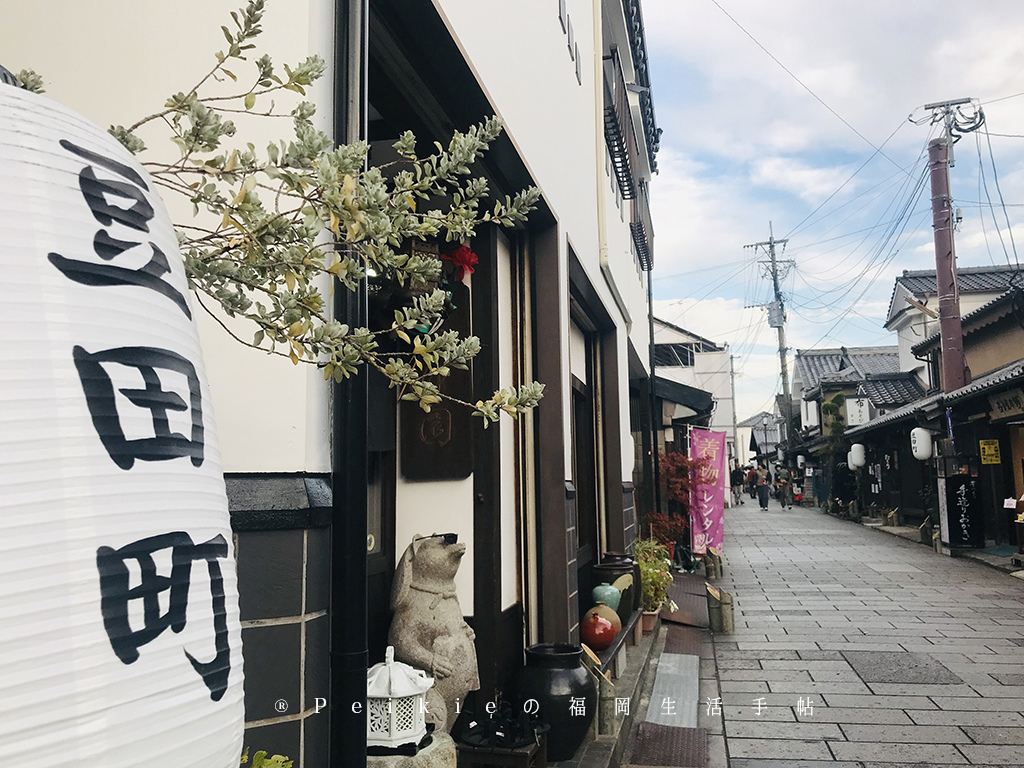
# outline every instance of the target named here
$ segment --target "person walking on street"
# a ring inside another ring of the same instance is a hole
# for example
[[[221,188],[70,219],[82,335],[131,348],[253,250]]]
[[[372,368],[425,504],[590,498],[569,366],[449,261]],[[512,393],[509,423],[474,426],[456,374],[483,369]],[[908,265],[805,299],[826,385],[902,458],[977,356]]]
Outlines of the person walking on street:
[[[776,476],[779,484],[779,498],[781,505],[789,509],[792,509],[793,494],[790,469],[780,465],[776,465],[777,472]]]
[[[757,493],[761,511],[767,511],[768,507],[771,484],[771,474],[764,465],[759,465],[756,474],[756,481]]]
[[[743,492],[743,487],[745,476],[743,471],[738,465],[733,468],[730,477],[732,495],[732,505],[745,503],[742,498]]]
[[[749,494],[752,499],[756,498],[757,473],[754,467],[750,465],[747,475],[746,481]]]

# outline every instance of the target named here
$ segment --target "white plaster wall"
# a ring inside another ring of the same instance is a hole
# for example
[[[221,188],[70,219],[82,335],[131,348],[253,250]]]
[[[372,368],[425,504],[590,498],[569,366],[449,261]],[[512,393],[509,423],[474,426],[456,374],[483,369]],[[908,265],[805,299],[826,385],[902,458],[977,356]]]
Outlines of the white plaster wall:
[[[751,427],[737,427],[737,434],[738,444],[736,447],[736,453],[740,466],[745,466],[753,462],[753,455],[749,450],[749,446]]]
[[[214,52],[226,46],[219,26],[233,26],[228,12],[239,8],[239,0],[177,0],[173,3],[91,0],[86,4],[64,0],[4,3],[0,37],[0,63],[15,72],[25,67],[34,69],[44,78],[48,96],[78,111],[100,125],[129,124],[160,110],[168,95],[191,88],[215,64]],[[329,467],[329,391],[318,372],[310,366],[293,367],[291,362],[244,349],[200,310],[197,315],[226,471],[327,471]],[[268,3],[259,44],[278,64],[297,62],[318,51],[330,65],[333,4],[330,0],[292,0],[286,3]],[[284,120],[258,121],[248,125],[238,119],[240,145],[250,140],[260,147],[289,127]],[[308,97],[319,105],[320,128],[329,130],[331,75],[329,71]],[[173,145],[147,126],[139,132],[149,146],[175,152]],[[191,209],[169,202],[172,218],[179,221],[191,216]],[[248,69],[244,62],[231,68],[243,83]],[[243,326],[242,338],[251,338],[253,330]]]
[[[940,331],[939,319],[930,317],[916,307],[912,307],[891,327],[897,334],[900,371],[919,369],[919,375],[926,389],[931,387],[929,370],[926,363],[914,357],[910,348]],[[998,297],[1000,292],[985,292],[981,293],[961,294],[959,304],[961,317],[977,309]],[[923,302],[934,311],[938,311],[937,296],[928,293]]]
[[[619,376],[619,411],[621,415],[619,429],[620,433],[621,465],[621,474],[623,482],[632,482],[633,473],[635,465],[636,451],[630,425],[628,350],[628,340],[625,333],[620,333],[616,338],[617,345]]]
[[[716,409],[713,417],[712,428],[718,430],[727,428],[731,440],[733,419],[732,387],[730,373],[730,353],[728,349],[720,352],[697,353],[694,357],[695,366],[659,366],[657,370],[658,376],[706,391],[712,394],[716,402]]]
[[[809,401],[801,400],[801,412],[802,426],[805,428],[819,425],[817,404],[816,401]]]
[[[629,338],[641,361],[645,372],[649,372],[649,350],[650,336],[648,319],[647,282],[651,273],[642,273],[636,284],[626,283],[628,300],[633,321],[629,334]]]
[[[550,0],[519,0],[503,3],[489,2],[483,10],[478,0],[433,0],[495,109],[559,221],[560,283],[567,286],[568,242],[608,311],[626,333],[625,323],[600,268],[597,181],[604,178],[604,138],[595,86],[602,75],[600,49],[594,45],[600,7],[595,18],[593,0],[565,0],[579,55],[581,78],[577,80],[575,63],[568,49],[568,37],[558,17],[558,3]],[[628,251],[628,208],[623,216],[610,200],[614,217],[605,202],[609,264],[620,293],[631,305],[643,294]],[[645,324],[644,302],[637,303],[633,327]],[[564,408],[564,427],[567,444],[570,436],[569,408]],[[566,375],[560,395],[566,403],[569,398],[569,381]],[[563,359],[569,359],[568,335],[562,338]],[[562,327],[568,327],[568,302],[563,305]],[[570,454],[566,452],[565,475],[571,475]],[[620,386],[626,388],[625,366]]]
[[[399,439],[397,454],[395,553],[400,558],[415,535],[453,532],[458,534],[460,542],[466,543],[467,548],[455,580],[458,598],[464,615],[472,615],[474,606],[473,562],[474,558],[473,515],[473,476],[460,480],[436,481],[409,481],[401,476],[401,444]],[[401,410],[399,410],[399,435],[401,428]]]
[[[563,233],[569,236],[580,259],[589,267],[597,265],[596,201],[595,193],[597,136],[594,94],[594,69],[593,20],[591,0],[565,0],[581,58],[582,83],[577,82],[576,71],[558,15],[558,3],[547,0],[517,0],[513,2],[488,2],[483,9],[479,0],[433,0],[498,113],[557,216]]]
[[[917,368],[925,386],[930,386],[930,378],[928,368],[926,363],[914,357],[911,348],[939,330],[938,320],[930,318],[920,311],[916,310],[906,313],[894,327],[897,332],[897,342],[899,358],[899,366],[901,371],[911,371]]]
[[[632,343],[643,363],[644,370],[648,371],[649,341],[648,305],[646,294],[646,273],[640,273],[633,253],[632,236],[628,226],[631,218],[630,201],[620,199],[617,182],[611,173],[607,152],[605,152],[606,161],[602,173],[604,184],[604,202],[609,266],[631,321],[627,328],[623,323],[617,338],[619,381],[620,438],[622,463],[621,470],[624,481],[632,479],[636,455],[629,420],[629,364],[628,341]],[[616,312],[615,317],[622,318]]]

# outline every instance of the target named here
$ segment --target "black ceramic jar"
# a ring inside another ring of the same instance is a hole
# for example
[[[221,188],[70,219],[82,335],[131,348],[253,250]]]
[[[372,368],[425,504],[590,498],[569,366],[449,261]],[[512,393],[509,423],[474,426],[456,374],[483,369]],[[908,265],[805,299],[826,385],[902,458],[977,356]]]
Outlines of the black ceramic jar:
[[[597,709],[597,688],[590,672],[581,665],[582,648],[576,645],[564,644],[538,644],[526,648],[526,664],[519,676],[519,695],[524,702],[537,701],[540,707],[538,715],[543,722],[551,726],[548,733],[547,756],[550,761],[570,760],[582,744]]]

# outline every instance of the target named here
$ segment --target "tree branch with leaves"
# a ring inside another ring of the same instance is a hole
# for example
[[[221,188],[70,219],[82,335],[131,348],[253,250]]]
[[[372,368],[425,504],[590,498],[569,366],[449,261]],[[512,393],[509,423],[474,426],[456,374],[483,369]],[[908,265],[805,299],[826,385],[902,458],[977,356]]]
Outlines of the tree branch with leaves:
[[[286,112],[275,101],[283,96],[302,95],[325,71],[324,60],[315,55],[279,73],[268,54],[249,62],[259,34],[266,0],[253,0],[232,15],[233,28],[221,27],[228,46],[215,54],[216,63],[191,89],[172,95],[159,110],[127,126],[111,126],[110,133],[139,158],[163,193],[185,197],[192,205],[194,220],[175,223],[186,274],[199,303],[237,340],[250,347],[322,368],[325,378],[341,382],[365,364],[385,374],[402,399],[415,401],[426,411],[445,398],[472,408],[486,426],[504,413],[515,417],[538,405],[544,386],[535,382],[497,391],[473,404],[444,395],[437,383],[456,369],[466,369],[480,349],[478,338],[443,329],[448,294],[438,286],[442,271],[441,259],[412,249],[417,240],[460,244],[473,236],[481,223],[512,227],[523,224],[541,195],[532,187],[491,203],[486,180],[472,175],[472,166],[502,132],[502,122],[493,116],[453,137],[446,148],[437,142],[432,153],[420,155],[414,134],[406,131],[394,145],[399,160],[380,166],[367,166],[368,143],[336,144],[312,123],[316,105],[302,99]],[[324,276],[353,291],[367,275],[406,287],[410,298],[383,328],[353,328],[334,319],[323,294]],[[251,142],[239,144],[234,114],[290,119],[292,133],[259,152]],[[174,162],[153,161],[137,130],[150,124],[163,125],[178,151]],[[244,87],[229,95],[203,95],[210,83],[240,83],[239,64],[256,69]],[[213,308],[254,325],[252,341],[239,337]],[[18,78],[32,90],[43,90],[39,77],[27,69]]]

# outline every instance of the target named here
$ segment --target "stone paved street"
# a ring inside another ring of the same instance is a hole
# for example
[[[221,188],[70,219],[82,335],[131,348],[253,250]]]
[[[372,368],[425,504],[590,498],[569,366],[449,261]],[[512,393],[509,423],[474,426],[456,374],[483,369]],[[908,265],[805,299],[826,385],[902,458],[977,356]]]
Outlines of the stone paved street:
[[[767,513],[750,504],[726,511],[725,577],[718,584],[734,595],[736,632],[732,635],[716,635],[714,645],[723,704],[724,728],[730,768],[886,768],[957,765],[1024,766],[1024,581],[971,561],[938,556],[930,548],[804,508],[783,509],[773,500]]]

